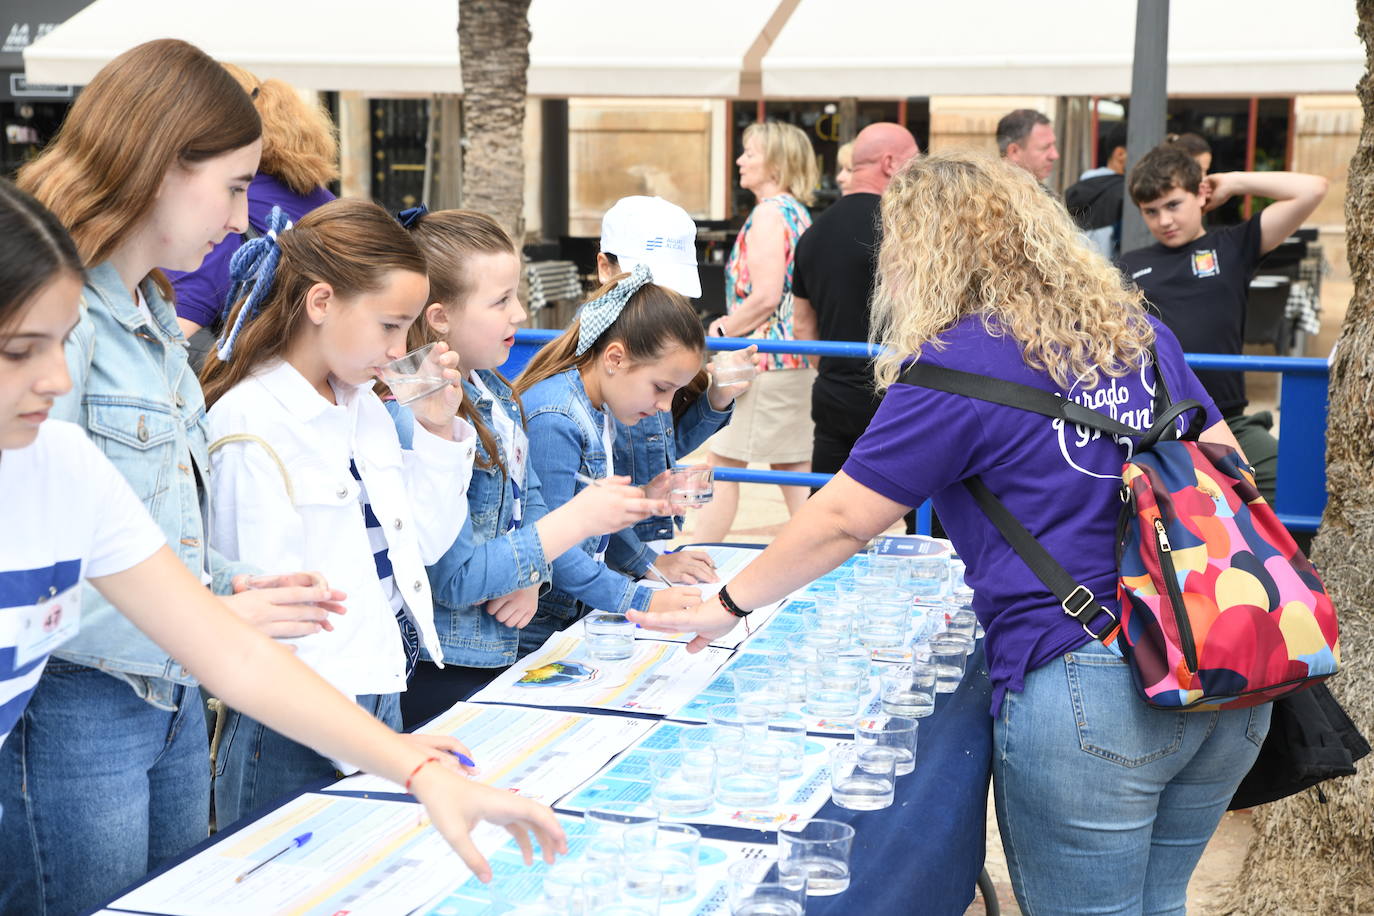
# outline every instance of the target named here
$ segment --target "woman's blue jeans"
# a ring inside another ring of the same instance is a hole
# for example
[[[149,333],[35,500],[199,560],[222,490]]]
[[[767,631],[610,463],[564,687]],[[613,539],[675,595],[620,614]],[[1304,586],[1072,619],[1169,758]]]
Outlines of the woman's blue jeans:
[[[337,774],[334,764],[310,748],[282,735],[253,719],[229,708],[226,717],[216,762],[214,791],[217,826],[222,829],[272,802],[282,801],[299,790]],[[360,706],[393,730],[401,729],[400,694],[358,696],[357,701]]]
[[[1149,708],[1135,690],[1127,663],[1095,641],[1029,673],[1022,693],[1006,693],[994,731],[994,794],[1004,849],[1018,902],[1025,916],[1071,916],[1082,914],[1185,914],[1187,882],[1237,787],[1254,762],[1268,729],[1270,705],[1220,712],[1171,712]]]
[[[161,710],[141,700],[129,685],[96,669],[51,659],[24,714],[0,751],[0,915],[63,916],[90,909],[207,837],[209,806],[208,746],[202,706],[197,688],[174,688],[175,711]]]

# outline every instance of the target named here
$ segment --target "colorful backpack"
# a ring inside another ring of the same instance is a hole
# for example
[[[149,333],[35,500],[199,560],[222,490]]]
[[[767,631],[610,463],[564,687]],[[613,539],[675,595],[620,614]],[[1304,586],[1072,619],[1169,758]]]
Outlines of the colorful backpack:
[[[1124,462],[1117,544],[1119,619],[1064,570],[977,476],[964,482],[976,501],[1028,566],[1059,599],[1065,613],[1130,662],[1138,689],[1148,705],[1168,710],[1210,710],[1250,707],[1317,683],[1335,673],[1340,662],[1336,613],[1317,573],[1255,487],[1252,473],[1233,448],[1196,441],[1206,417],[1198,401],[1171,402],[1162,374],[1156,372],[1155,420],[1148,430],[1137,430],[1073,401],[1033,387],[916,362],[898,381],[1023,409],[1091,429],[1138,440],[1134,453]],[[1192,411],[1190,427],[1180,437],[1176,420]],[[1105,614],[1112,621],[1095,632],[1090,625]]]

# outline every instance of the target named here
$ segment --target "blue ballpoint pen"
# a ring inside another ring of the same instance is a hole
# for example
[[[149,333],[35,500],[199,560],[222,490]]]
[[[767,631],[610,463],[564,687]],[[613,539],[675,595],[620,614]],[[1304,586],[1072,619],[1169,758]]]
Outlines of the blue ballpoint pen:
[[[271,856],[255,865],[235,878],[235,884],[243,881],[264,866],[289,851],[302,846],[312,838],[312,832],[306,832],[294,838],[290,844]]]

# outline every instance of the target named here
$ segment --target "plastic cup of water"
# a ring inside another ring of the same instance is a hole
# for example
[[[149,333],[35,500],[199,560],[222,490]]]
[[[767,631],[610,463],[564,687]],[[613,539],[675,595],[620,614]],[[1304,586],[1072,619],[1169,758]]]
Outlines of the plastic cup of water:
[[[945,591],[948,578],[948,561],[942,558],[928,557],[916,557],[907,561],[907,584],[918,597],[926,598],[939,596]]]
[[[708,748],[660,750],[650,759],[650,774],[652,782],[651,800],[662,816],[684,817],[706,813],[713,805],[716,768],[714,751]]]
[[[782,751],[781,746],[768,741],[747,740],[737,751],[729,753],[716,751],[717,770],[715,800],[721,805],[744,808],[762,807],[776,803],[778,797]]]
[[[855,810],[876,810],[888,807],[893,803],[895,790],[895,772],[898,755],[894,750],[884,747],[845,744],[834,747],[831,752],[831,779],[832,799],[838,806]]]
[[[787,779],[800,775],[806,750],[807,722],[801,715],[791,712],[781,712],[771,715],[768,722],[768,740],[781,748],[782,754],[779,771],[781,778]]]
[[[658,812],[649,805],[638,802],[605,802],[587,809],[583,814],[584,824],[588,833],[595,835],[604,834],[621,837],[627,829],[649,825],[657,826],[659,819]]]
[[[830,719],[846,719],[857,714],[861,692],[867,687],[867,676],[856,672],[852,665],[833,662],[823,662],[808,667],[805,711],[810,715]]]
[[[963,677],[967,657],[969,640],[957,634],[940,633],[929,640],[930,660],[936,670],[936,689],[938,693],[954,693]]]
[[[728,670],[733,684],[736,703],[742,706],[762,706],[771,713],[785,710],[788,701],[789,687],[787,666],[785,662],[759,660],[734,665]]]
[[[881,676],[881,702],[883,711],[889,714],[917,719],[931,715],[935,708],[936,669],[929,662],[915,659],[910,664],[895,667]]]
[[[719,351],[710,359],[709,370],[713,383],[719,387],[742,384],[753,380],[759,372],[752,356],[743,356],[740,351]]]
[[[697,828],[687,824],[660,824],[656,829],[638,828],[627,831],[625,838],[625,854],[628,861],[659,871],[662,876],[662,903],[672,903],[690,899],[695,895],[701,833]]]
[[[634,652],[635,632],[636,626],[623,614],[603,612],[597,612],[584,619],[584,634],[588,653],[591,658],[601,661],[616,661],[630,658]]]
[[[855,832],[853,826],[837,821],[822,819],[813,819],[781,825],[777,833],[780,866],[799,867],[807,874],[806,893],[812,896],[827,896],[844,892],[850,885],[850,855]]]
[[[855,723],[855,745],[885,747],[896,752],[895,776],[910,774],[914,769],[918,735],[918,723],[916,719],[900,716],[885,715],[872,718],[863,718]]]
[[[735,746],[744,739],[759,740],[766,740],[767,723],[770,713],[766,706],[728,702],[718,704],[711,708],[708,714],[711,742],[713,746]]]
[[[443,377],[443,368],[439,363],[435,351],[437,344],[431,343],[414,350],[395,360],[382,366],[377,370],[380,378],[388,387],[401,405],[406,405],[435,393],[450,383]]]
[[[712,502],[714,490],[714,469],[711,465],[702,464],[686,467],[680,467],[672,470],[669,481],[669,499],[675,507],[687,509],[700,507]]]
[[[800,916],[804,913],[808,884],[808,875],[804,868],[794,863],[777,862],[776,864],[754,860],[744,860],[729,866],[727,888],[731,916]]]

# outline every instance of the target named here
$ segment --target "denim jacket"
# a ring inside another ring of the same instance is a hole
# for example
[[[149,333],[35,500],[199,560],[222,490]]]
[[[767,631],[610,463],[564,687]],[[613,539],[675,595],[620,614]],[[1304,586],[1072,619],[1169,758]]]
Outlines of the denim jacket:
[[[515,498],[509,481],[498,466],[483,467],[491,459],[479,438],[468,496],[468,517],[455,543],[428,571],[434,602],[434,618],[444,662],[469,667],[506,667],[516,661],[520,631],[500,623],[484,610],[486,602],[524,588],[549,582],[552,572],[534,524],[547,513],[539,479],[530,461],[527,465],[521,493],[522,515],[519,527],[511,528]],[[493,371],[477,370],[492,397],[485,396],[472,383],[465,381],[464,392],[491,430],[493,410],[502,409],[517,423],[522,423],[519,406],[509,386]],[[387,401],[403,447],[410,448],[415,420],[409,408]]]
[[[187,361],[186,344],[172,308],[148,279],[140,286],[153,321],[137,307],[114,267],[107,262],[88,269],[80,319],[66,345],[66,357],[73,386],[71,392],[56,401],[51,416],[78,424],[124,476],[162,530],[176,556],[194,573],[209,573],[214,592],[229,595],[234,574],[257,572],[254,566],[229,562],[207,547],[200,492],[209,472],[204,400],[200,386]],[[81,632],[54,654],[58,658],[101,670],[127,682],[141,698],[156,706],[172,709],[174,685],[196,683],[189,673],[86,584],[83,593]]]
[[[524,396],[530,444],[530,465],[542,484],[544,501],[551,510],[564,504],[583,488],[574,475],[580,473],[594,479],[606,476],[607,460],[602,439],[603,413],[591,404],[576,367],[536,384]],[[562,554],[552,564],[553,588],[540,599],[538,612],[520,635],[521,653],[537,648],[552,632],[562,629],[590,608],[622,612],[629,609],[647,609],[652,592],[595,560],[601,538],[591,537]]]
[[[616,436],[613,449],[615,473],[631,476],[633,485],[645,485],[664,470],[675,466],[679,456],[689,454],[730,421],[733,410],[733,401],[723,412],[713,409],[706,394],[702,393],[684,412],[680,422],[674,424],[672,412],[660,412],[632,426],[627,426],[616,421]],[[642,576],[658,555],[647,542],[672,539],[675,535],[674,524],[681,525],[681,519],[654,515],[614,535],[607,552],[607,561],[610,566],[632,575]]]

